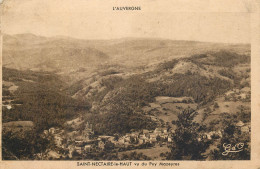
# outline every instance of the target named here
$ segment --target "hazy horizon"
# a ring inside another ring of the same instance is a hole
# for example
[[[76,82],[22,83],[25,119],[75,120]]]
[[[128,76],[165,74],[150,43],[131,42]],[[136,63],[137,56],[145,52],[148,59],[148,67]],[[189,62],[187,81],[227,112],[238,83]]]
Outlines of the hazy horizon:
[[[223,44],[230,44],[228,45],[236,44],[249,45],[252,43],[250,42],[244,42],[246,43],[241,42],[235,43],[237,42],[225,42],[203,41],[197,40],[179,39],[171,39],[167,38],[153,37],[123,37],[119,38],[105,39],[90,39],[78,38],[70,36],[60,35],[55,35],[47,36],[31,33],[17,33],[19,34],[2,33],[3,36],[7,35],[10,36],[30,35],[38,37],[47,38],[54,38],[61,39],[63,38],[76,40],[89,41],[105,41],[122,40],[142,40],[157,40],[174,41],[184,41],[189,42],[206,43]]]
[[[15,34],[32,33],[41,36],[51,37],[54,36],[66,36],[81,39],[118,39],[128,37],[153,38],[158,38],[176,40],[229,43],[250,43],[250,13],[242,11],[228,12],[215,11],[211,12],[207,11],[201,12],[197,10],[197,12],[182,12],[169,10],[175,5],[174,9],[183,6],[188,9],[187,4],[170,3],[163,6],[156,1],[147,2],[143,1],[128,1],[105,3],[97,0],[87,1],[78,1],[74,4],[72,1],[52,0],[41,1],[39,0],[25,0],[21,1],[9,0],[4,3],[2,19],[2,33]],[[111,7],[119,5],[142,5],[142,11],[122,11],[118,12],[112,11]],[[157,9],[152,12],[151,9]]]

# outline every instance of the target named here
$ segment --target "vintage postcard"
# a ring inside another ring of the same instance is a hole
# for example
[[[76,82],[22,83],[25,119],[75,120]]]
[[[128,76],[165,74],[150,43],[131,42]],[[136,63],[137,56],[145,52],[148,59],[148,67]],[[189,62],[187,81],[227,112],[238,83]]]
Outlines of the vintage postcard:
[[[71,168],[170,168],[255,169],[260,168],[260,143],[259,128],[260,94],[259,90],[260,80],[260,9],[260,1],[242,0],[218,1],[202,0],[188,1],[170,0],[10,0],[3,0],[1,4],[1,104],[1,168],[5,169],[22,168],[27,169],[34,168],[60,168],[64,169]]]

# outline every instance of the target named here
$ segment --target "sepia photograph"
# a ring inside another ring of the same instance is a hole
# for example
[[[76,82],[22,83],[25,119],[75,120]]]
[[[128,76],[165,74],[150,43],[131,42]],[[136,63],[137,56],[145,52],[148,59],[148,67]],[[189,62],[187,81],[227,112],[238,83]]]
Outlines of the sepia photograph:
[[[2,147],[2,161],[29,161],[33,160],[78,161],[186,161],[251,160],[251,18],[248,12],[168,12],[145,12],[145,7],[132,11],[120,11],[120,6],[111,5],[107,7],[101,6],[105,11],[98,10],[94,12],[87,10],[96,6],[87,1],[80,0],[73,4],[65,2],[59,4],[60,0],[51,1],[33,0],[5,0],[1,7],[2,69]],[[132,5],[121,8],[130,9]]]

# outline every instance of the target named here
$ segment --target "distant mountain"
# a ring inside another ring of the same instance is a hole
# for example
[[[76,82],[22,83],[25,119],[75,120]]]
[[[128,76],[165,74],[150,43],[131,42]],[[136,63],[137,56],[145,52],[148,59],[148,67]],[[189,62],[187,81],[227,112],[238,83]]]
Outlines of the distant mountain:
[[[41,71],[69,71],[75,69],[79,67],[83,67],[95,65],[104,62],[109,59],[109,56],[101,51],[96,49],[93,47],[89,47],[85,45],[80,43],[76,43],[72,40],[59,39],[40,37],[34,35],[28,34],[21,35],[14,35],[16,36],[5,35],[3,38],[3,66],[11,68],[20,69],[27,69]]]
[[[31,34],[20,34],[16,35],[3,35],[3,66],[16,69],[27,69],[41,71],[56,71],[65,73],[69,73],[79,69],[91,67],[90,71],[98,65],[117,64],[129,67],[153,65],[162,61],[174,59],[208,51],[216,51],[220,49],[224,49],[241,53],[248,52],[250,45],[236,44],[228,44],[212,43],[189,41],[177,41],[160,39],[128,38],[109,40],[83,40],[57,36],[58,37],[44,37]]]

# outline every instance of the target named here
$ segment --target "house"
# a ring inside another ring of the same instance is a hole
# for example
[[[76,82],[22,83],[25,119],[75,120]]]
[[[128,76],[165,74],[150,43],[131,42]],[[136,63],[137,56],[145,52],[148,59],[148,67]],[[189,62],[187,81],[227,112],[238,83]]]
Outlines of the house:
[[[139,132],[134,132],[130,134],[132,135],[131,136],[136,138],[137,137],[139,136]]]
[[[235,93],[239,93],[241,91],[239,89],[235,89],[233,90]]]
[[[105,135],[97,137],[102,140],[108,140],[112,138],[113,139],[115,137],[111,136],[103,136]]]
[[[48,130],[44,130],[43,133],[44,135],[48,135],[49,133],[49,131]]]
[[[85,128],[82,133],[82,136],[87,140],[91,138],[91,137],[94,133],[92,126],[92,124],[90,124],[87,122],[85,126]]]
[[[172,138],[170,137],[168,137],[168,142],[172,142]]]
[[[55,135],[54,137],[54,141],[57,146],[60,147],[62,144],[62,140],[63,140],[59,135]]]
[[[236,93],[233,91],[229,91],[224,94],[227,96],[229,96]]]
[[[125,142],[125,141],[124,137],[120,137],[118,140],[119,143],[124,144]]]
[[[75,149],[75,146],[71,145],[68,146],[69,154],[68,156],[71,158],[72,158],[72,153]]]
[[[151,120],[153,121],[157,121],[158,119],[158,118],[154,116],[150,116]]]
[[[168,134],[165,133],[160,136],[164,139],[166,139],[168,136]]]
[[[157,127],[154,131],[154,134],[157,135],[157,136],[162,134],[162,129],[158,128]]]
[[[246,99],[247,98],[247,94],[246,93],[242,93],[239,95],[241,99]]]
[[[251,129],[249,125],[246,125],[241,127],[241,132],[244,133],[248,133],[252,130]]]
[[[77,138],[78,139],[74,139],[76,140],[74,141],[77,146],[78,144],[78,146],[83,144],[83,141]]]
[[[150,137],[150,142],[156,142],[157,141],[156,136],[155,134],[151,134]]]
[[[139,139],[138,142],[138,144],[144,144],[145,142],[145,140],[143,139]]]
[[[248,87],[245,87],[241,89],[241,92],[250,92],[252,90]]]
[[[142,132],[147,138],[149,134],[149,130],[144,129]]]
[[[245,125],[244,124],[242,121],[240,121],[237,123],[236,124],[237,127],[241,127]]]
[[[48,151],[48,156],[49,158],[58,159],[60,158],[60,154],[58,154],[58,153],[54,151],[50,151],[49,153]]]
[[[154,103],[149,103],[149,104],[152,110],[153,109],[160,108],[161,107],[160,104]]]
[[[53,127],[49,129],[49,133],[52,134],[54,134],[56,130],[55,129],[54,127]]]
[[[237,124],[236,122],[236,127],[240,129],[241,132],[246,133],[250,132],[250,125],[248,124],[246,124],[241,121],[240,120]]]
[[[131,144],[129,142],[125,142],[124,145],[126,147],[127,147]]]
[[[209,133],[205,133],[206,138],[210,140],[213,138],[210,136],[213,136]]]
[[[68,150],[71,151],[75,150],[75,146],[73,145],[68,145]]]
[[[91,145],[86,145],[85,144],[84,149],[86,152],[90,152],[92,147]]]
[[[115,137],[112,136],[108,138],[108,141],[113,142],[111,143],[115,142]]]
[[[75,149],[77,153],[82,154],[82,147],[76,146],[75,145]]]
[[[170,133],[174,134],[176,129],[178,128],[176,127],[178,126],[174,125],[169,129],[169,133]]]
[[[102,150],[104,150],[105,146],[105,143],[103,141],[99,141],[98,144],[98,148]]]
[[[124,138],[125,142],[130,142],[131,141],[130,136],[125,136],[125,140]]]
[[[221,131],[219,129],[216,133],[218,136],[222,138],[222,136],[223,136]]]
[[[139,140],[137,136],[131,136],[130,138],[130,142],[131,144],[135,144],[138,143],[138,139]]]
[[[67,133],[66,132],[67,139],[74,140],[75,140],[76,131],[71,132]]]
[[[145,134],[140,134],[139,137],[140,139],[144,139],[147,138]]]

